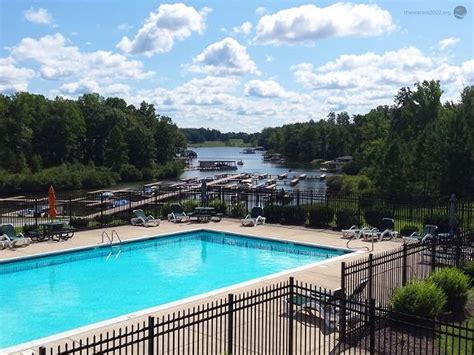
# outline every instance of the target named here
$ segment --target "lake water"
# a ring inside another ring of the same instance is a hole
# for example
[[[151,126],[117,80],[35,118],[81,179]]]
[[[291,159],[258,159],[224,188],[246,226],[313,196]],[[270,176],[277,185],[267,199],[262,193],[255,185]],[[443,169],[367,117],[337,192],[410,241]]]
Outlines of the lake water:
[[[308,166],[300,166],[294,167],[287,164],[281,164],[273,162],[263,162],[263,156],[264,152],[257,152],[254,154],[242,154],[243,148],[235,147],[214,147],[210,148],[190,148],[198,154],[197,158],[193,160],[193,166],[197,166],[199,160],[233,160],[237,161],[242,160],[243,165],[239,166],[237,171],[229,171],[229,173],[256,173],[261,174],[266,173],[272,175],[279,175],[287,172],[289,178],[296,177],[304,173],[308,176],[317,176],[321,175],[320,169],[315,169]],[[327,188],[325,182],[318,179],[307,179],[300,181],[296,187],[302,190],[309,189],[318,190],[322,192]],[[183,179],[195,177],[200,179],[220,172],[202,172],[198,170],[187,170],[179,177]],[[278,188],[290,189],[289,180],[285,182],[277,180]]]

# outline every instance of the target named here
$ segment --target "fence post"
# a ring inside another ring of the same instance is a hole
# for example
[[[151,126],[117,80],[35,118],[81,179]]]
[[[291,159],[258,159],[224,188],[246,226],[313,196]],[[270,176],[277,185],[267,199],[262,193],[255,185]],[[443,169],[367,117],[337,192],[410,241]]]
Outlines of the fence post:
[[[132,198],[132,193],[130,190],[128,195],[129,199],[129,210],[133,209],[132,208],[132,201],[131,196]]]
[[[345,341],[344,340],[346,336],[346,263],[342,261],[341,266],[341,289],[342,293],[341,302],[340,319],[339,330],[339,334],[341,341]]]
[[[293,354],[293,340],[294,326],[293,321],[294,307],[293,303],[294,295],[294,278],[290,276],[289,281],[289,306],[288,313],[289,311],[288,338],[288,354],[291,355]]]
[[[100,202],[101,200],[100,209],[101,207],[100,214],[102,218],[104,210],[104,205],[103,194],[101,191],[101,195]],[[102,222],[102,219],[101,220]]]
[[[435,271],[436,263],[436,241],[433,240],[431,243],[431,272]]]
[[[407,282],[407,244],[403,244],[403,249],[402,268],[402,286],[405,286]]]
[[[227,325],[228,336],[227,353],[230,355],[233,353],[233,321],[234,295],[232,294],[228,294],[228,327]]]
[[[35,198],[34,207],[35,226],[35,228],[38,228],[38,217],[39,213],[38,208],[38,200],[39,199]]]
[[[154,352],[154,317],[150,316],[148,318],[148,354],[153,354]]]
[[[300,204],[300,192],[301,191],[297,190],[297,197],[296,195],[297,199],[297,205],[299,208]]]
[[[370,355],[375,354],[375,299],[370,298],[369,309],[369,321],[370,341]]]
[[[73,197],[69,196],[69,224],[72,218],[72,198]]]
[[[368,287],[368,298],[369,300],[373,298],[373,255],[371,252],[369,255],[369,265],[368,276],[369,280]]]
[[[456,249],[455,254],[455,264],[456,268],[460,268],[461,264],[461,247],[463,242],[463,238],[462,235],[458,234],[458,235],[455,239],[455,245]]]
[[[39,355],[46,355],[46,348],[44,346],[40,346],[39,349]]]

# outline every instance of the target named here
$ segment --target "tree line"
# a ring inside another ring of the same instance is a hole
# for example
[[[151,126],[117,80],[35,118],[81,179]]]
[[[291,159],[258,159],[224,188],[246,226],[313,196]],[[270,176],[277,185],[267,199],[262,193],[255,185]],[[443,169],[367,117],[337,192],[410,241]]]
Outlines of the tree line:
[[[465,87],[458,102],[441,102],[442,91],[438,81],[424,81],[413,86],[400,89],[395,97],[393,105],[376,107],[366,114],[358,114],[351,117],[347,112],[335,113],[331,112],[326,119],[316,122],[297,123],[275,128],[266,128],[261,132],[258,143],[269,150],[282,153],[290,161],[310,162],[316,159],[330,160],[342,155],[352,155],[355,161],[347,166],[345,172],[349,174],[362,174],[369,182],[363,180],[365,185],[373,184],[373,189],[379,192],[400,196],[421,195],[439,196],[455,193],[459,196],[470,197],[474,196],[474,127],[473,106],[474,86]]]
[[[87,188],[108,185],[117,181],[134,181],[175,176],[182,170],[182,164],[174,160],[176,154],[184,150],[186,146],[186,139],[169,117],[158,115],[153,105],[143,102],[137,107],[128,104],[121,98],[104,98],[97,94],[86,94],[74,100],[57,97],[51,100],[41,95],[26,93],[17,93],[10,96],[0,95],[0,192],[13,192],[23,190],[43,190],[49,183],[56,183],[58,188]]]
[[[258,133],[251,134],[243,132],[228,132],[224,133],[220,131],[215,129],[201,128],[181,128],[180,130],[184,135],[189,143],[202,143],[206,141],[221,141],[225,142],[231,139],[242,139],[244,143],[250,143],[255,144],[257,140]]]

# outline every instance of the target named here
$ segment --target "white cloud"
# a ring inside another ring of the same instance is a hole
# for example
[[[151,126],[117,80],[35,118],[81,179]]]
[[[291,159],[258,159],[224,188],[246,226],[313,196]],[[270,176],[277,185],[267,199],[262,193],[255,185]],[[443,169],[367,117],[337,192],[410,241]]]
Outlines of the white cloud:
[[[205,20],[207,15],[212,9],[205,7],[200,11],[180,3],[175,4],[161,4],[156,11],[150,13],[144,24],[132,40],[125,36],[121,40],[117,45],[118,48],[127,53],[132,54],[143,54],[149,56],[158,53],[164,53],[170,51],[174,44],[175,40],[183,40],[188,37],[194,32],[202,34],[205,29]]]
[[[251,73],[259,75],[260,74],[254,61],[253,62],[247,53],[246,47],[242,45],[233,38],[228,37],[220,41],[210,45],[201,53],[194,58],[191,66],[189,67],[191,71],[220,76],[221,75],[241,75]]]
[[[118,25],[117,28],[120,31],[128,31],[134,28],[133,27],[133,26],[127,23],[122,23]]]
[[[280,84],[275,81],[271,80],[266,81],[258,80],[253,80],[248,82],[245,86],[245,93],[247,96],[268,97],[280,97],[284,95],[284,91]]]
[[[59,89],[61,93],[77,96],[87,93],[95,92],[99,92],[99,85],[96,81],[84,79],[85,80],[80,80],[76,82],[67,83],[62,85]]]
[[[22,39],[19,44],[11,49],[11,53],[12,57],[19,61],[24,60],[31,60],[35,62],[39,65],[39,73],[44,79],[51,80],[56,80],[73,76],[92,79],[96,78],[107,79],[143,79],[148,78],[154,73],[145,71],[141,62],[134,60],[130,60],[121,54],[117,54],[107,51],[81,52],[78,47],[70,45],[66,39],[61,34],[57,33],[58,34],[45,36],[39,39],[27,38]]]
[[[438,46],[439,50],[443,51],[450,47],[451,47],[457,44],[460,40],[459,38],[453,37],[450,37],[443,39],[438,42]]]
[[[27,91],[28,87],[28,80],[34,77],[35,73],[33,70],[26,68],[20,68],[16,66],[13,58],[8,57],[6,58],[0,58],[0,93],[12,93],[18,91]]]
[[[252,29],[253,26],[251,22],[247,21],[238,26],[234,27],[233,28],[233,33],[236,34],[242,34],[247,35],[251,33]]]
[[[440,80],[445,93],[444,98],[456,97],[465,85],[472,84],[474,77],[469,70],[473,65],[474,61],[465,62],[459,66],[451,66],[447,62],[438,63],[415,47],[408,47],[393,51],[388,51],[382,54],[370,52],[359,55],[341,55],[335,60],[315,68],[311,63],[303,63],[292,67],[296,81],[302,84],[308,89],[313,90],[314,95],[323,98],[325,103],[332,109],[348,109],[359,112],[381,104],[389,104],[393,103],[393,97],[400,87],[413,85],[416,81],[431,80]]]
[[[41,8],[36,9],[32,8],[30,8],[23,13],[26,20],[33,23],[40,24],[52,24],[53,20],[52,16],[47,9]]]
[[[270,56],[271,55],[266,55],[265,60],[267,62],[272,62],[274,61],[274,57]]]
[[[266,12],[267,14],[267,9],[264,7],[257,7],[255,11],[256,14],[260,16],[265,14]]]
[[[361,4],[338,3],[322,8],[311,4],[283,10],[271,15],[265,15],[259,21],[256,27],[255,42],[263,44],[271,44],[280,45],[301,43],[311,44],[320,39],[331,37],[343,37],[354,36],[361,37],[378,36],[395,28],[390,13],[374,4]]]

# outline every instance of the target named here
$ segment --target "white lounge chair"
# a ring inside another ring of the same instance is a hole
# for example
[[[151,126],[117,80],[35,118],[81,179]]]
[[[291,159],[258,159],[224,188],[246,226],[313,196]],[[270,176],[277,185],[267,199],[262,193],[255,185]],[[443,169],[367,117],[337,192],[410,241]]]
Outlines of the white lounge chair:
[[[31,242],[31,238],[25,237],[24,237],[22,233],[17,234],[13,225],[9,224],[5,224],[1,226],[0,227],[0,234],[3,238],[3,242],[7,241],[8,243],[8,247],[13,248],[13,247],[22,246],[26,246],[30,244]]]
[[[190,220],[190,216],[187,215],[181,205],[177,204],[173,204],[172,206],[171,204],[171,213],[167,215],[168,221],[175,223],[180,222],[187,222]]]
[[[438,228],[436,225],[425,225],[421,234],[417,232],[413,232],[410,236],[406,237],[403,237],[403,240],[409,242],[423,242],[421,243],[429,242],[434,240],[436,236]]]
[[[385,239],[390,240],[394,238],[398,237],[398,232],[394,231],[394,223],[395,223],[394,219],[388,218],[382,218],[380,226],[380,231],[377,227],[363,233],[364,238],[371,240],[382,241]]]
[[[253,207],[250,214],[249,214],[243,219],[241,219],[241,225],[244,226],[256,226],[259,224],[265,224],[266,220],[266,219],[263,215],[263,209],[260,207]]]
[[[142,209],[138,209],[133,211],[135,217],[131,219],[131,220],[132,225],[138,225],[148,227],[159,226],[160,222],[160,219],[156,219],[154,216],[150,215],[147,216]]]
[[[364,233],[365,232],[369,232],[370,230],[371,229],[367,227],[359,228],[358,226],[354,225],[349,228],[350,229],[345,229],[341,231],[342,233],[342,238],[347,239],[352,239],[350,238],[358,239],[362,237]]]

